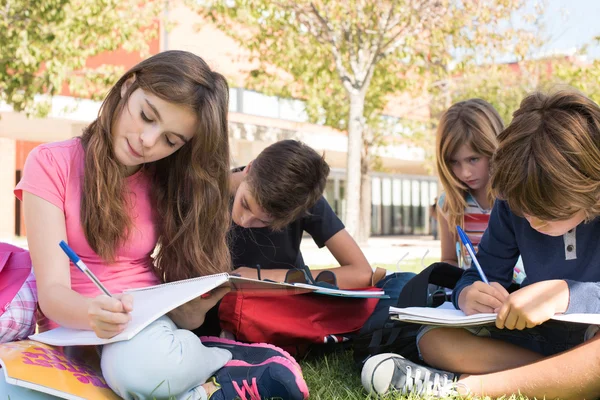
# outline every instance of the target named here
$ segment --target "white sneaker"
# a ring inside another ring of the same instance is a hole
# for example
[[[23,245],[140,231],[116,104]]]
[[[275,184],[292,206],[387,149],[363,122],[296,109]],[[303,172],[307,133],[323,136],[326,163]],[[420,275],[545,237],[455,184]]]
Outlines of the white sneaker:
[[[419,365],[408,360],[399,355],[391,353],[384,353],[369,358],[364,364],[361,375],[362,386],[371,394],[384,394],[393,390],[405,395],[413,394],[423,396],[445,397],[459,394],[457,390],[458,383],[453,382],[456,377],[453,373]]]

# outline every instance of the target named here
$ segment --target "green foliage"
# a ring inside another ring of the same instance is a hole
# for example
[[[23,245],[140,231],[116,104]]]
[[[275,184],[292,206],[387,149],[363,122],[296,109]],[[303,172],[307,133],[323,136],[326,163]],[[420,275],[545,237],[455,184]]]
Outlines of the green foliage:
[[[367,124],[375,128],[390,97],[407,91],[415,95],[423,95],[433,91],[440,81],[457,74],[473,64],[510,52],[517,57],[523,57],[536,42],[536,32],[529,26],[525,29],[506,28],[508,22],[525,3],[517,0],[458,1],[396,0],[365,1],[361,0],[327,1],[215,0],[207,7],[202,7],[197,10],[209,18],[251,52],[259,64],[246,84],[250,87],[271,94],[305,99],[309,119],[343,130],[348,128],[349,92],[366,89],[364,118]]]
[[[506,124],[510,123],[514,111],[518,109],[523,98],[536,90],[547,91],[555,90],[568,86],[578,89],[597,103],[600,103],[600,60],[596,60],[590,63],[583,62],[577,57],[553,56],[536,60],[527,60],[520,63],[510,65],[504,64],[481,67],[470,71],[454,79],[451,95],[452,103],[476,97],[481,98],[491,103],[499,113]],[[444,110],[442,103],[437,102],[438,113]]]
[[[592,63],[584,65],[573,63],[557,65],[555,74],[557,78],[563,83],[573,87],[581,91],[595,102],[600,105],[600,60],[594,60]]]
[[[36,104],[33,97],[40,94],[51,95],[60,93],[66,82],[72,95],[102,97],[107,86],[114,83],[115,77],[122,73],[122,69],[111,66],[92,68],[86,66],[86,61],[94,55],[122,48],[128,51],[140,51],[145,55],[148,51],[147,41],[155,34],[156,29],[150,29],[163,5],[160,1],[115,0],[1,0],[0,6],[0,101],[8,103],[17,111],[24,111],[41,116],[49,111],[47,104]]]

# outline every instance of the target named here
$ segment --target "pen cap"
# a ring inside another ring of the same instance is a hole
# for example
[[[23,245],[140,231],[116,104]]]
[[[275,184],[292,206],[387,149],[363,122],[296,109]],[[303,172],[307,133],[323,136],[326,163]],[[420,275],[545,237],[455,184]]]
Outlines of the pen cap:
[[[474,249],[471,243],[466,234],[460,226],[457,226],[457,231],[461,241],[467,249],[468,251],[469,249],[474,251]]]
[[[76,264],[80,261],[80,259],[74,251],[69,247],[65,241],[60,241],[59,245],[73,263]]]

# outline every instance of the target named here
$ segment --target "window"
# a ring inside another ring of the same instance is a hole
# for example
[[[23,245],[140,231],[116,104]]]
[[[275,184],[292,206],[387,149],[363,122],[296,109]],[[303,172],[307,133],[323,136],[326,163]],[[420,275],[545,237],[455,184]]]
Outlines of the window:
[[[305,111],[304,101],[293,99],[279,99],[279,118],[293,121],[298,122],[304,122],[308,121],[308,117]]]
[[[268,96],[254,91],[244,90],[243,97],[243,107],[241,111],[245,113],[259,116],[275,118],[279,118],[279,110],[278,97],[274,96]]]
[[[237,112],[241,110],[238,110],[238,95],[239,89],[235,88],[229,88],[229,100],[228,111],[231,112]]]

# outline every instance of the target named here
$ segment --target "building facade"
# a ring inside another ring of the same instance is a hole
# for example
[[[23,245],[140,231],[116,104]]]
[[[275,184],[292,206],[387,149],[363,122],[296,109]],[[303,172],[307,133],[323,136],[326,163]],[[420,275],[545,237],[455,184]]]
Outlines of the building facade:
[[[162,23],[156,39],[150,42],[151,54],[176,49],[191,51],[201,56],[216,70],[226,76],[231,86],[229,111],[232,165],[245,165],[267,146],[278,140],[291,138],[301,140],[324,154],[332,169],[325,194],[335,211],[343,218],[347,194],[345,190],[345,174],[347,139],[346,133],[325,126],[309,123],[301,100],[278,98],[247,89],[244,85],[245,77],[254,66],[245,51],[237,46],[231,38],[182,5],[165,11],[166,23]],[[3,211],[0,221],[0,239],[26,235],[19,202],[14,198],[13,189],[21,174],[27,154],[40,143],[67,139],[79,135],[84,127],[96,118],[101,103],[85,99],[77,99],[66,95],[53,97],[51,111],[46,118],[28,118],[22,114],[13,112],[10,107],[0,104],[0,206]],[[429,234],[429,206],[437,195],[438,189],[437,177],[429,175],[423,149],[401,144],[391,144],[376,152],[384,172],[372,172],[372,235]],[[430,115],[426,100],[415,106],[415,99],[400,99],[392,99],[386,113],[391,121],[407,114],[402,105],[410,103],[412,119],[426,121]],[[128,68],[140,61],[139,56],[119,51],[89,59],[89,65],[112,64]],[[168,30],[164,27],[168,25],[173,27]]]

